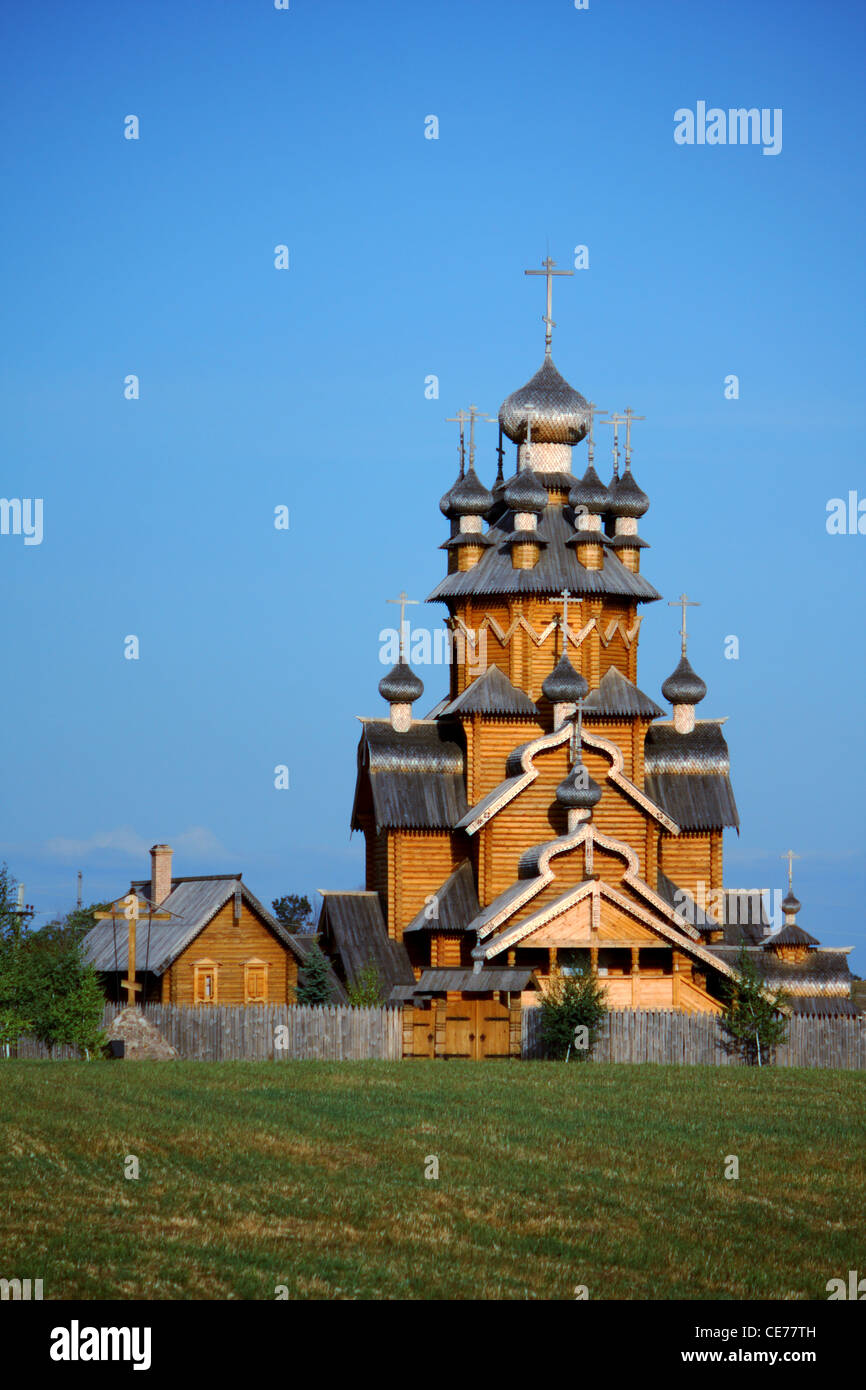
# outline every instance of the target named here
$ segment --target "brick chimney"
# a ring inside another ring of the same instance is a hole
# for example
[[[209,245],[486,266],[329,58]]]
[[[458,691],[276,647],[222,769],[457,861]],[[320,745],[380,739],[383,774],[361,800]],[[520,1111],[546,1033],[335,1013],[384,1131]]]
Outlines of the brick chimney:
[[[162,904],[171,892],[172,850],[170,846],[165,844],[157,844],[150,849],[151,861],[151,872],[150,897],[152,902],[156,905]]]

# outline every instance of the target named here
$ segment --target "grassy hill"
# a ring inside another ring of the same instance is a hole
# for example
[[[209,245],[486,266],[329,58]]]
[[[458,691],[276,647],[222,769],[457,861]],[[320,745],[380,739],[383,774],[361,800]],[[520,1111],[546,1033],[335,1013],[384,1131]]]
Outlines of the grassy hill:
[[[0,1061],[0,1275],[45,1279],[45,1298],[274,1298],[276,1285],[286,1285],[291,1298],[573,1299],[575,1285],[586,1285],[591,1299],[826,1298],[826,1280],[863,1265],[862,1214],[866,1206],[866,1073],[508,1063],[65,1063]],[[739,1157],[739,1180],[724,1178],[727,1155]],[[124,1178],[126,1156],[139,1159],[139,1179]],[[428,1157],[438,1157],[439,1179],[425,1178]]]

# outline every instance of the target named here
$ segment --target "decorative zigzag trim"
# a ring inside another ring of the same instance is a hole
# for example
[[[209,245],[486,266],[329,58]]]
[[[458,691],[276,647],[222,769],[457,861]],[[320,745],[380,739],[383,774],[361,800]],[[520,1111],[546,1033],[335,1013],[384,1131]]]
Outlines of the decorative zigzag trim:
[[[627,628],[621,618],[611,620],[603,631],[598,618],[592,618],[575,634],[570,628],[566,628],[566,637],[576,648],[580,647],[593,628],[597,628],[600,640],[605,647],[609,646],[617,632],[621,633],[626,646],[630,647],[638,636],[642,617],[637,615],[631,628]],[[524,630],[539,648],[560,625],[558,620],[551,621],[540,633],[536,632],[522,614],[515,618],[508,628],[504,629],[492,615],[485,613],[477,631],[488,627],[503,646],[507,646],[518,629]],[[452,626],[461,628],[468,641],[475,641],[476,633],[456,614],[452,620]]]

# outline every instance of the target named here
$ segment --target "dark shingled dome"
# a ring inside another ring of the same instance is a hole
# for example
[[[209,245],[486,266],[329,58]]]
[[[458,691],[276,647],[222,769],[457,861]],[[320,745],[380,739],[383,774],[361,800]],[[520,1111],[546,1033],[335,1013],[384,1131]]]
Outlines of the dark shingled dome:
[[[558,803],[567,809],[584,809],[591,810],[600,800],[602,793],[600,786],[589,776],[581,761],[578,761],[557,788],[555,793]]]
[[[663,697],[673,705],[684,704],[694,705],[703,700],[707,692],[706,684],[694,671],[686,656],[682,657],[677,667],[661,686]]]
[[[423,683],[405,662],[398,662],[392,669],[379,683],[378,689],[383,698],[391,704],[411,704],[422,696],[424,689]]]
[[[440,510],[447,519],[454,519],[458,514],[453,510],[452,495],[464,481],[462,474],[452,486],[442,497],[439,504]]]
[[[542,693],[551,704],[576,703],[588,694],[588,684],[585,678],[574,668],[567,655],[563,654],[553,671],[547,676],[542,685]]]
[[[504,499],[508,507],[516,512],[542,514],[548,503],[548,493],[531,468],[524,468],[509,482],[504,492]]]
[[[791,914],[796,914],[801,908],[801,903],[790,891],[782,901],[781,906],[784,913]]]
[[[574,445],[585,437],[588,421],[588,403],[560,374],[550,357],[546,357],[542,367],[524,386],[507,397],[499,410],[499,421],[506,436],[514,442],[524,442],[527,437],[527,425],[531,421],[532,443],[558,443]]]
[[[611,497],[610,512],[615,516],[641,518],[649,508],[649,498],[636,483],[628,468],[615,484],[610,488]]]
[[[494,504],[493,494],[482,484],[475,471],[474,467],[470,467],[463,478],[459,478],[446,496],[449,500],[451,516],[473,515],[484,516]]]
[[[581,506],[591,513],[600,514],[610,510],[611,502],[611,494],[600,478],[591,464],[580,480],[576,480],[569,493],[569,504],[576,509]]]

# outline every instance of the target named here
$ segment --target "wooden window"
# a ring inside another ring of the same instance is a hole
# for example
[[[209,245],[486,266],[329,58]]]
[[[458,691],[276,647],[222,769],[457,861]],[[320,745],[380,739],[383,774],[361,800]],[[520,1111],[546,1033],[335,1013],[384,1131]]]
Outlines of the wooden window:
[[[246,1004],[263,1003],[268,1002],[268,963],[258,959],[252,959],[244,963],[244,1000]]]
[[[209,960],[202,960],[194,964],[194,1002],[202,1004],[216,1004],[218,1000],[218,966],[216,962]]]

